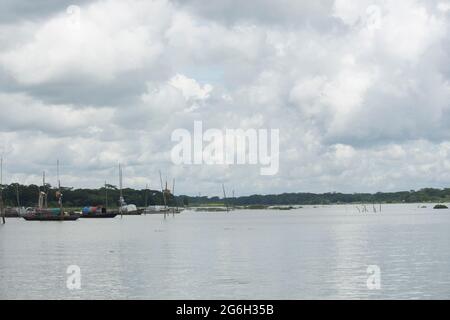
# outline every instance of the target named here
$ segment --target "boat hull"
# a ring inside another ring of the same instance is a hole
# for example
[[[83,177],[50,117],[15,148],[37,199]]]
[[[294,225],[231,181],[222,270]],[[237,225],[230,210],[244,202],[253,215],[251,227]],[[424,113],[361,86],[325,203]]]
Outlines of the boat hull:
[[[144,214],[180,214],[185,209],[177,209],[179,210],[173,209],[164,209],[158,210],[150,209],[146,209],[145,211],[144,209]]]
[[[115,218],[117,215],[117,213],[102,213],[100,214],[93,214],[81,215],[80,218]]]
[[[27,209],[27,213],[22,216],[25,220],[30,221],[73,221],[77,220],[80,216],[79,214],[73,212],[65,213],[61,216],[59,208],[46,208],[44,209],[40,208],[37,209]]]
[[[26,215],[22,217],[28,221],[74,221],[78,219],[80,217],[76,215],[62,216],[64,217],[56,216],[38,216]]]
[[[125,212],[121,214],[125,216],[127,215],[129,216],[136,215],[142,215],[142,212],[140,211],[133,211],[131,212]]]

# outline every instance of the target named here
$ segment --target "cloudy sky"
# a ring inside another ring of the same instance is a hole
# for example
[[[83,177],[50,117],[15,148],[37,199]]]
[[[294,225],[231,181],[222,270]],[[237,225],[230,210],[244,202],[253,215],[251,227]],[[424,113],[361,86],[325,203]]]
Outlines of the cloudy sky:
[[[450,186],[450,0],[342,1],[257,0],[249,1],[153,0],[59,1],[0,0],[0,152],[5,159],[6,182],[39,183],[42,170],[47,172],[50,183],[55,184],[55,160],[60,159],[63,184],[76,187],[99,187],[105,180],[117,185],[118,163],[124,163],[124,184],[129,187],[144,188],[147,183],[153,188],[159,188],[159,169],[168,179],[177,178],[176,193],[195,195],[220,195],[222,182],[237,194],[296,192],[374,192]],[[280,128],[280,169],[276,176],[260,176],[260,166],[176,166],[171,161],[171,133],[178,128],[192,129],[194,120],[202,120],[204,128]]]

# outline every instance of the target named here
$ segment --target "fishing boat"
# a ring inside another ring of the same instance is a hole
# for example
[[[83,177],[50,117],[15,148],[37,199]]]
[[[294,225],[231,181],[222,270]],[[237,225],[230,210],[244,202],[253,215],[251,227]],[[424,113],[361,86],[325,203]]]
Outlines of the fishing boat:
[[[63,212],[58,208],[28,208],[26,213],[22,216],[25,220],[30,221],[74,221],[78,219],[80,215],[73,212]]]
[[[26,212],[26,208],[21,206],[19,191],[19,186],[20,185],[16,184],[16,193],[17,207],[9,207],[5,209],[5,217],[10,218],[19,218],[25,214]]]
[[[82,209],[82,213],[79,218],[115,218],[119,212],[115,211],[108,211],[107,208],[101,207],[102,206],[99,206],[95,207],[85,207]]]
[[[3,157],[0,157],[0,215],[2,219],[2,223],[5,224],[6,222],[5,218],[6,218],[5,214],[5,210],[3,200]]]
[[[147,206],[144,210],[144,214],[162,214],[167,213],[165,214],[173,213],[178,214],[185,210],[183,209],[185,208],[175,208],[163,206],[153,205],[155,206]]]
[[[119,214],[124,215],[142,215],[143,212],[144,214],[144,209],[141,208],[137,208],[136,205],[132,204],[127,205],[123,200],[122,204],[119,209]]]
[[[58,190],[56,193],[56,198],[58,201],[59,208],[47,208],[47,201],[48,195],[46,190],[45,177],[45,171],[43,174],[43,190],[39,192],[38,207],[36,208],[27,208],[26,213],[22,216],[25,220],[30,221],[73,221],[77,220],[81,216],[77,213],[73,212],[65,212],[63,208],[63,195],[61,191],[61,188],[59,176],[59,161],[57,161]]]
[[[121,216],[124,215],[141,215],[144,211],[144,209],[138,209],[136,205],[132,204],[127,204],[124,199],[122,189],[123,179],[122,172],[122,168],[119,162],[119,184],[120,188],[119,209],[119,213]]]
[[[82,210],[80,217],[83,218],[114,218],[118,215],[118,211],[107,210],[108,204],[108,186],[105,180],[105,206],[98,206],[84,207]]]
[[[5,211],[5,217],[10,218],[18,218],[22,216],[26,213],[26,208],[22,207],[18,207],[14,208],[6,208]]]

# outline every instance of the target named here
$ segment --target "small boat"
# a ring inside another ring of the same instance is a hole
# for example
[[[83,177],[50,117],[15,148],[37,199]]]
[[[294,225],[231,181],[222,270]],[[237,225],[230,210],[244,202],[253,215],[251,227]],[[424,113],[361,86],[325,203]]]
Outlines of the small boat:
[[[95,207],[85,207],[82,209],[82,213],[79,218],[115,218],[119,212],[115,211],[108,211],[106,208],[99,206]]]
[[[5,211],[5,217],[8,218],[18,218],[20,217],[18,208],[6,208]]]
[[[25,214],[21,216],[28,221],[73,221],[77,220],[81,216],[77,213],[73,212],[65,212],[63,208],[63,195],[61,191],[61,186],[59,178],[59,159],[57,163],[58,191],[56,193],[56,198],[59,204],[59,208],[48,208],[47,205],[48,194],[47,193],[45,179],[45,171],[43,174],[43,190],[39,192],[38,207],[36,208],[27,208]]]
[[[144,214],[160,214],[169,213],[169,208],[165,206],[161,206],[155,205],[153,206],[149,206],[144,209]]]
[[[185,209],[181,208],[172,208],[164,206],[160,206],[156,205],[154,206],[149,206],[144,209],[144,214],[162,214],[167,213],[165,214],[174,213],[178,214],[180,213]]]
[[[26,214],[22,216],[25,220],[30,221],[74,221],[81,217],[80,215],[73,212],[64,212],[62,215],[59,208],[28,208]]]
[[[122,187],[123,181],[122,168],[119,162],[119,186],[120,190],[119,207],[119,213],[121,216],[124,215],[141,215],[144,211],[144,209],[138,209],[136,205],[132,204],[127,204],[124,199],[123,194]]]
[[[144,214],[144,209],[137,208],[136,205],[132,204],[127,205],[121,196],[121,204],[122,204],[119,209],[119,213],[122,215],[142,215],[143,212]]]

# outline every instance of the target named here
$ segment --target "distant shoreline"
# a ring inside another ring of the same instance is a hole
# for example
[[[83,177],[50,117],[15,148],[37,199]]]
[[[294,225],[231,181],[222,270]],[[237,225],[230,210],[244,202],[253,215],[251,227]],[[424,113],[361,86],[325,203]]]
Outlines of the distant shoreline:
[[[393,192],[359,193],[346,194],[337,192],[319,193],[288,193],[231,197],[221,197],[193,196],[166,194],[166,201],[169,206],[274,206],[283,206],[290,205],[294,206],[311,205],[354,204],[363,204],[442,203],[450,202],[450,188],[439,189],[435,188],[426,188],[415,191],[416,190]],[[104,205],[107,201],[108,207],[116,207],[120,195],[116,186],[108,185],[108,188],[89,189],[62,187],[64,203],[66,207],[78,207]],[[3,186],[3,196],[6,206],[14,207],[18,204],[17,195],[19,196],[20,206],[28,207],[36,205],[38,192],[41,187],[34,185],[9,184]],[[138,208],[150,205],[164,205],[164,199],[160,190],[143,189],[139,190],[127,188],[122,190],[127,203],[135,204]],[[47,183],[46,190],[49,195],[49,205],[56,204],[55,194],[56,189]]]

